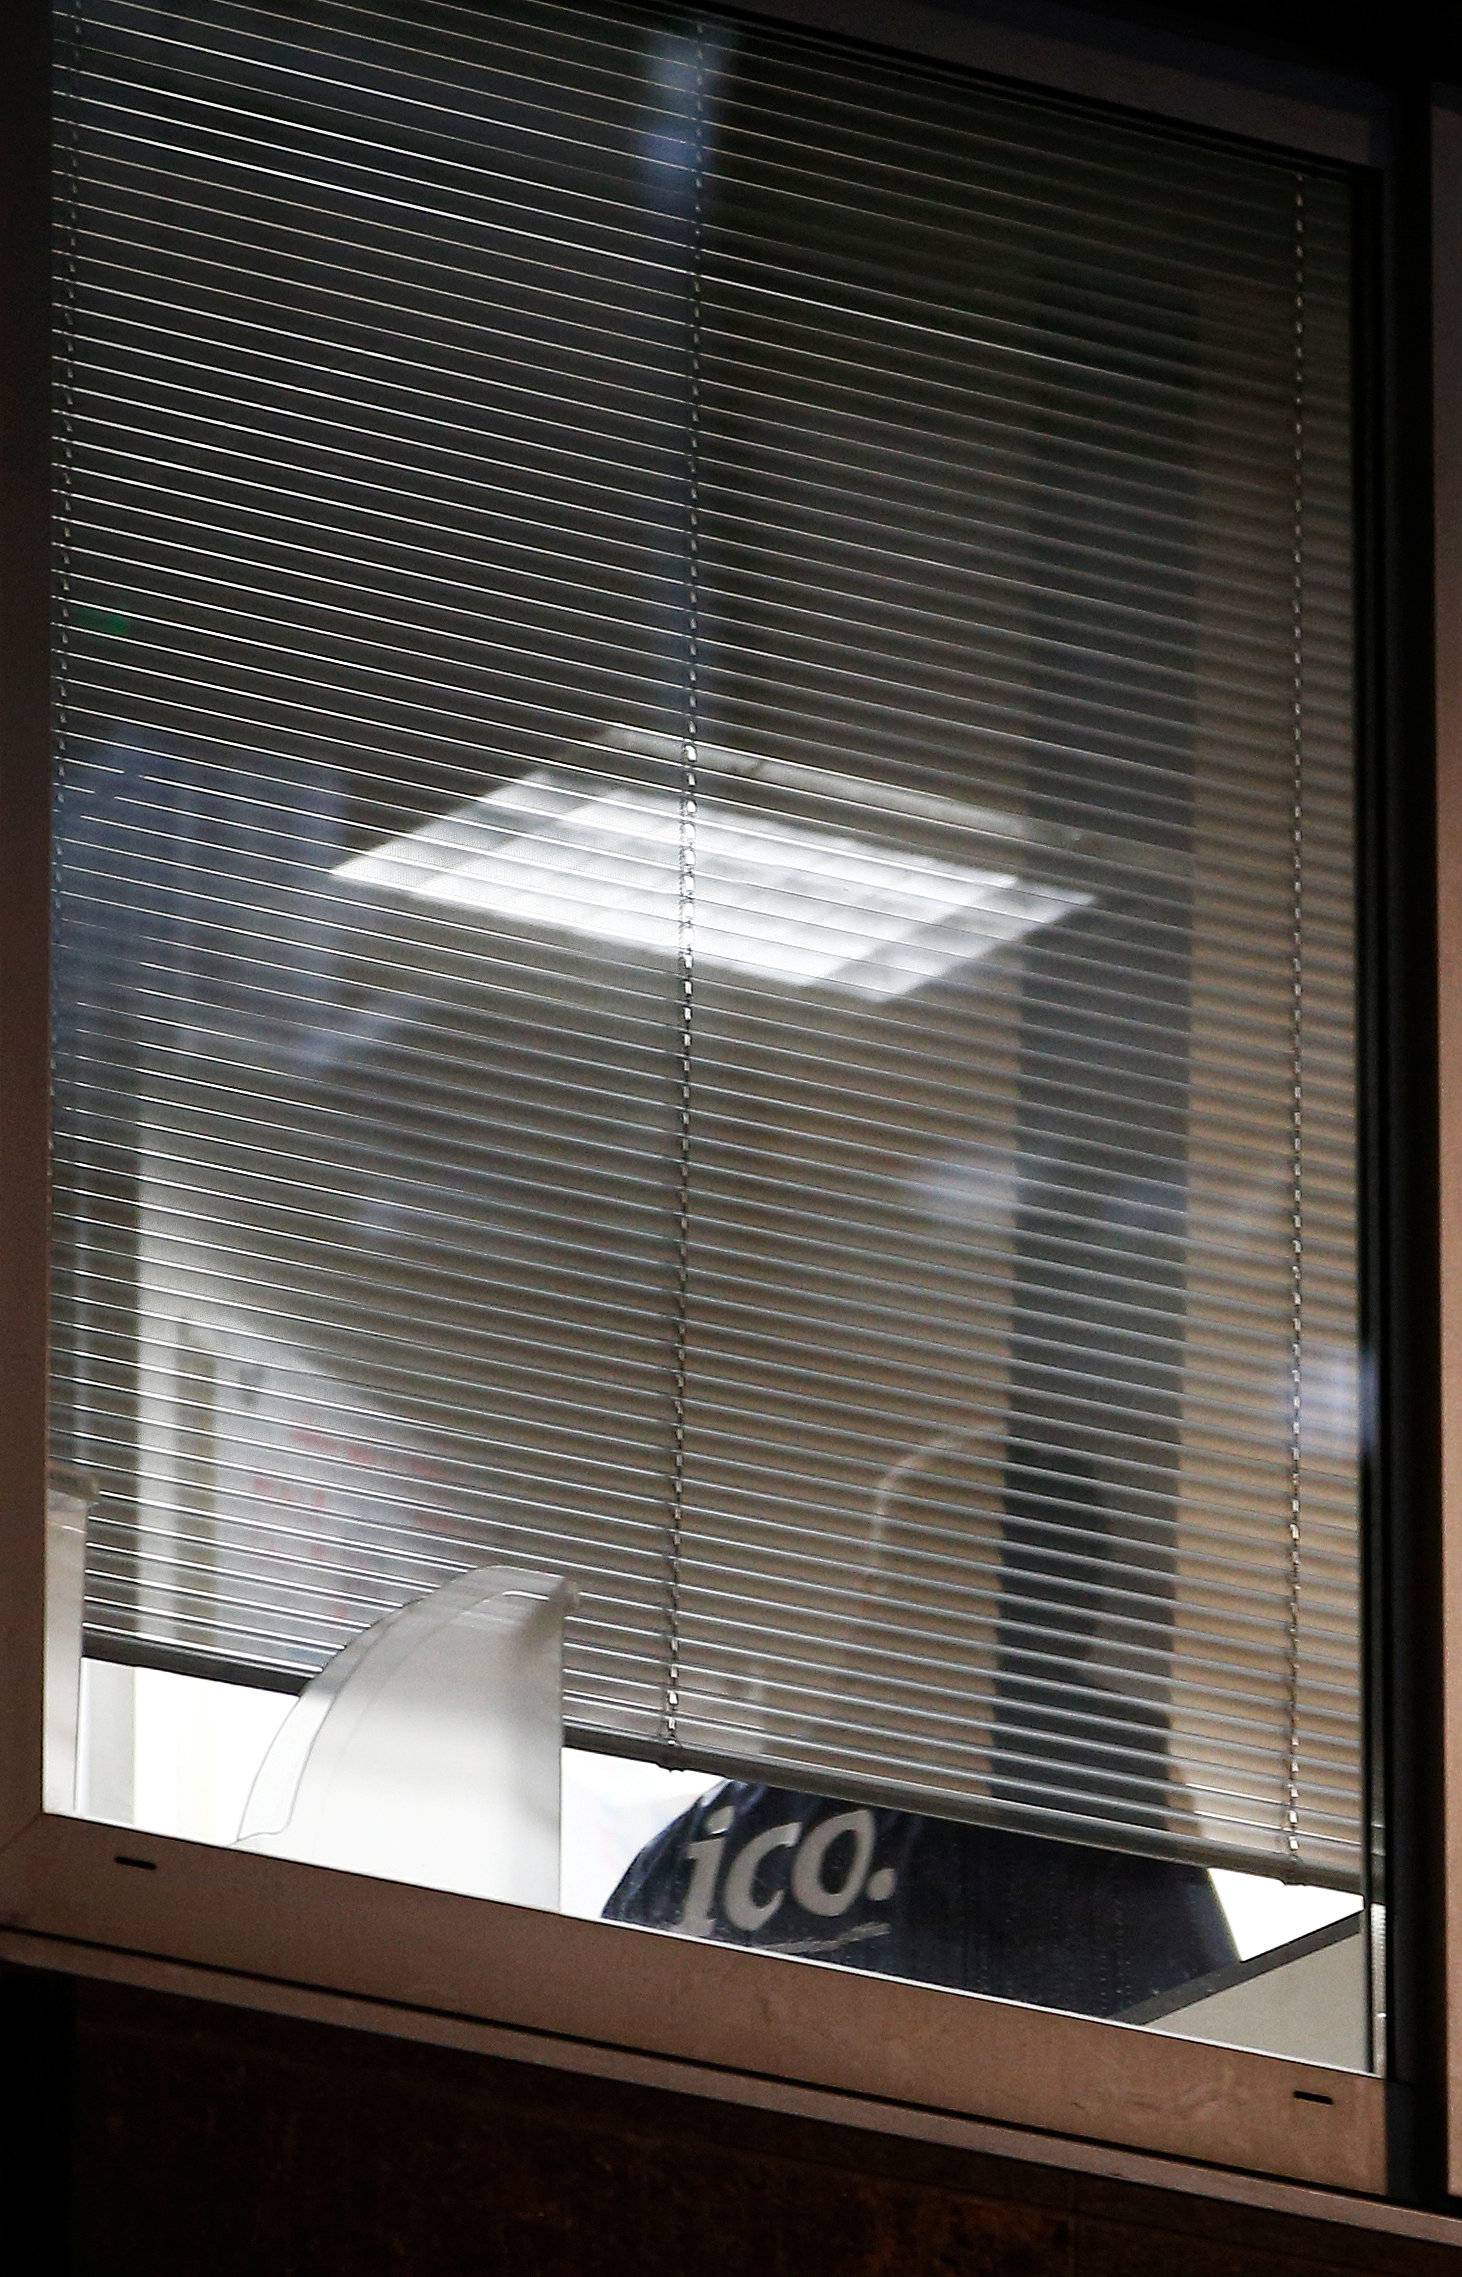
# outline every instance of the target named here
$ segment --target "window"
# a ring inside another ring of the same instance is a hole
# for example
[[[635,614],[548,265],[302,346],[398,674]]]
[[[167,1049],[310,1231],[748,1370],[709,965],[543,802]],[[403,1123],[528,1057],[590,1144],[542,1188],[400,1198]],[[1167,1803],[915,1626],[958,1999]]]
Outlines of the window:
[[[83,1820],[140,1822],[169,1719],[244,1752],[253,1790],[151,1808],[151,1825],[231,1847],[186,1869],[333,1913],[321,1858],[434,1893],[418,1920],[529,1941],[524,2021],[543,2026],[576,1958],[715,2012],[692,2046],[632,2015],[575,2029],[744,2069],[797,2071],[827,2017],[847,2020],[829,2083],[970,2108],[969,2062],[1032,2044],[1131,2072],[1118,2137],[1371,2186],[1377,2174],[1362,1576],[1356,1020],[1354,444],[1357,180],[1347,167],[768,22],[618,5],[81,0],[58,15],[56,810],[51,1406],[57,1540],[85,1528]],[[563,1847],[600,1811],[637,1830],[592,1907],[680,1938],[547,1921],[495,1930],[465,1899],[559,1903],[558,1715],[571,1756]],[[774,1947],[797,2055],[730,2016],[771,1960],[724,1945]],[[1172,2108],[1173,2082],[1225,2078],[1254,2098],[1236,2137]],[[405,1720],[365,1767],[334,1706],[391,1689]],[[862,2062],[915,1979],[938,2053]]]

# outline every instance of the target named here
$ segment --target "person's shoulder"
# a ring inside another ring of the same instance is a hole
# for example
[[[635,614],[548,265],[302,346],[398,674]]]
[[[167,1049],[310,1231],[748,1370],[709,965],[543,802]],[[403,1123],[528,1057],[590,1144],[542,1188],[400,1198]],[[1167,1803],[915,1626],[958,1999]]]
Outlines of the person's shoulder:
[[[801,1834],[818,1816],[848,1807],[774,1785],[743,1781],[725,1781],[712,1786],[645,1843],[627,1869],[604,1907],[603,1918],[655,1925],[679,1922],[686,1881],[697,1856],[733,1851],[771,1830],[789,1836]]]
[[[626,1869],[604,1907],[602,1918],[653,1923],[661,1909],[657,1903],[689,1856],[690,1846],[703,1836],[729,1827],[746,1797],[767,1791],[737,1782],[720,1782],[696,1799],[645,1842]]]

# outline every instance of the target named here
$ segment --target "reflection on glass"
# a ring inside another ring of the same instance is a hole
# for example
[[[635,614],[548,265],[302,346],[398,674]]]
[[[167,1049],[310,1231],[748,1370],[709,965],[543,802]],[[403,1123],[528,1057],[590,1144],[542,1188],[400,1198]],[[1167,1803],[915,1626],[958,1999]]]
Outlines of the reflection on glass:
[[[693,851],[695,954],[700,962],[786,985],[827,985],[877,999],[900,996],[1089,903],[1091,895],[1022,883],[1013,873],[952,863],[843,829],[808,827],[745,805],[706,802],[707,755],[700,755],[693,822],[679,790],[538,769],[375,851],[340,864],[339,878],[438,903],[674,956],[683,919],[682,849]]]

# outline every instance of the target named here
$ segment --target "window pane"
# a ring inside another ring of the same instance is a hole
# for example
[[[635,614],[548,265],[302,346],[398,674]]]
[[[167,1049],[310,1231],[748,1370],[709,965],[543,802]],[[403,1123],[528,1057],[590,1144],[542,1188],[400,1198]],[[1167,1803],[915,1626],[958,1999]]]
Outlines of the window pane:
[[[1268,1939],[1305,1978],[1310,2052],[1364,2062],[1353,955],[1349,184],[1334,175],[803,35],[640,8],[84,3],[64,18],[60,99],[55,1454],[87,1519],[88,1762],[82,1806],[365,1868],[616,1916],[1025,1999],[1239,2036],[1278,2029],[1248,1965]],[[359,1758],[335,1704],[380,1683],[399,1717]],[[560,1878],[559,1722],[573,1749]]]

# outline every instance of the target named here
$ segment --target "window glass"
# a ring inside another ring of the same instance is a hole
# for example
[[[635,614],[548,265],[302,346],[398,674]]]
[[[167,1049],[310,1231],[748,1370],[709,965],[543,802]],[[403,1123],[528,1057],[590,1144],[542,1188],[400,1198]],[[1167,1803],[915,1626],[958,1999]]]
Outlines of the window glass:
[[[59,20],[54,1524],[86,1539],[75,1616],[86,1641],[77,1808],[161,1830],[1358,2066],[1365,2064],[1355,1188],[1349,188],[1344,176],[766,25],[652,9],[81,0]]]

